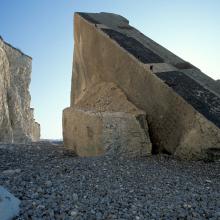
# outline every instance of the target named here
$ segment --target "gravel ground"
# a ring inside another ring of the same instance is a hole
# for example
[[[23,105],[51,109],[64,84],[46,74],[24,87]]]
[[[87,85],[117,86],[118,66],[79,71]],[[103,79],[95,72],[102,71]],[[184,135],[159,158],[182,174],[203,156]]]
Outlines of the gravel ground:
[[[0,184],[21,200],[21,208],[20,215],[15,219],[86,219],[90,220],[95,219],[130,219],[134,220],[145,219],[220,219],[220,161],[207,163],[200,161],[195,162],[179,161],[167,155],[159,155],[146,158],[131,159],[119,159],[106,157],[80,158],[63,149],[62,145],[55,145],[48,143],[36,143],[31,145],[0,145]]]

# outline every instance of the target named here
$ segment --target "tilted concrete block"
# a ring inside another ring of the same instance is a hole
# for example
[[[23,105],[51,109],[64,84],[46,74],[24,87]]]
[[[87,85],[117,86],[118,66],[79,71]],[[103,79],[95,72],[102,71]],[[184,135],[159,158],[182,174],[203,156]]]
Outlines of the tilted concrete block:
[[[209,149],[220,149],[220,105],[219,90],[216,82],[202,72],[191,64],[183,60],[141,33],[129,24],[128,20],[118,15],[107,13],[76,13],[74,21],[74,38],[75,42],[71,98],[71,108],[77,106],[87,96],[92,86],[103,82],[110,83],[114,83],[123,93],[132,105],[145,112],[149,128],[150,136],[154,152],[167,152],[181,158],[194,159],[199,159],[206,158]],[[66,140],[67,136],[74,138],[73,134],[69,133],[64,125],[64,145],[70,145]],[[64,117],[67,122],[71,116],[64,111]]]

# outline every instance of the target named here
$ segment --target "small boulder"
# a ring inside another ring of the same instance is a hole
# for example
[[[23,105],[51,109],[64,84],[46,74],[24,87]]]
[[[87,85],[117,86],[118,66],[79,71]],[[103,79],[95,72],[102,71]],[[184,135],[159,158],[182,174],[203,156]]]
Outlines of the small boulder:
[[[8,220],[12,219],[16,216],[17,216],[19,212],[19,208],[20,200],[15,197],[9,192],[4,188],[0,186],[0,219],[3,220]]]

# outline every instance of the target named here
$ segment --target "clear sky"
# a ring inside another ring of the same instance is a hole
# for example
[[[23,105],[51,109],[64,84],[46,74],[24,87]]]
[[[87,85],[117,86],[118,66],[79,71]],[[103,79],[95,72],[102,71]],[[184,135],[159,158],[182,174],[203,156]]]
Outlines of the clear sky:
[[[32,105],[35,109],[35,115],[36,119],[41,125],[42,138],[62,138],[62,110],[69,106],[72,70],[73,40],[73,14],[75,11],[98,12],[112,12],[120,14],[129,19],[130,23],[146,35],[167,48],[179,56],[195,65],[208,75],[215,79],[220,78],[220,72],[219,68],[220,58],[220,0],[109,0],[0,0],[0,34],[7,42],[20,49],[27,54],[33,57],[33,67],[31,87]]]

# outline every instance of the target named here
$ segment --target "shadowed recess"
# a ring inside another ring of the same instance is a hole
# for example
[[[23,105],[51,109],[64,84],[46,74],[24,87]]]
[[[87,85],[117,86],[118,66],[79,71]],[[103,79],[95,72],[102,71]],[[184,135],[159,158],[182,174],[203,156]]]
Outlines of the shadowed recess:
[[[99,22],[91,17],[91,16],[88,15],[88,13],[78,12],[76,13],[78,14],[85,19],[94,24],[100,24],[100,22]]]
[[[114,30],[110,29],[102,29],[102,31],[106,33],[108,36],[114,40],[122,47],[130,53],[139,60],[144,63],[162,63],[164,62],[162,58],[156,54],[154,53],[149,49],[145,47],[139,42],[133,38],[131,37],[126,36],[126,35]]]
[[[184,74],[184,73],[176,71],[169,71],[171,72],[166,72],[156,73],[157,76],[161,79],[169,86],[178,94],[183,98],[190,104],[199,112],[212,122],[218,127],[220,127],[220,98],[208,90],[192,79]]]

